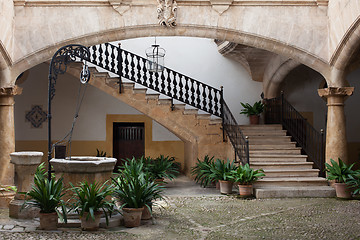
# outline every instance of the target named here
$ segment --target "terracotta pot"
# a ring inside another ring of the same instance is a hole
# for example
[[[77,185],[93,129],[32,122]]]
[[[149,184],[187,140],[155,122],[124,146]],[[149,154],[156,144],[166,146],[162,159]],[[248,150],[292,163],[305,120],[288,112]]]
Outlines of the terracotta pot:
[[[258,125],[259,123],[260,116],[258,115],[251,115],[249,116],[250,124],[253,125]]]
[[[159,178],[161,179],[155,179],[154,182],[158,184],[160,186],[164,186],[165,185],[164,178]]]
[[[0,208],[9,208],[9,205],[10,201],[14,199],[16,193],[13,191],[0,191]]]
[[[215,186],[218,191],[220,189],[220,185],[219,181],[216,181]]]
[[[238,185],[239,189],[239,195],[242,196],[249,196],[253,195],[253,187],[250,183],[250,185],[239,185],[241,184]]]
[[[143,210],[141,219],[144,220],[148,220],[152,218],[152,215],[148,207],[144,206],[144,210]],[[150,203],[148,204],[151,210],[152,210],[152,203]]]
[[[40,229],[45,230],[57,230],[58,216],[56,212],[50,213],[41,213],[41,211],[39,215],[40,219]]]
[[[223,194],[230,194],[232,193],[232,189],[233,183],[232,181],[227,181],[219,180],[220,186],[220,193]]]
[[[98,230],[100,222],[100,220],[102,212],[94,212],[95,220],[91,218],[91,216],[90,215],[87,220],[87,217],[89,213],[85,212],[81,218],[81,226],[82,230],[89,231],[94,231]]]
[[[335,183],[334,186],[335,186],[336,194],[337,197],[340,198],[348,199],[351,198],[351,191],[346,184],[347,183]]]
[[[123,213],[124,223],[125,227],[136,227],[140,226],[141,222],[142,213],[144,209],[144,207],[140,208],[123,208]]]

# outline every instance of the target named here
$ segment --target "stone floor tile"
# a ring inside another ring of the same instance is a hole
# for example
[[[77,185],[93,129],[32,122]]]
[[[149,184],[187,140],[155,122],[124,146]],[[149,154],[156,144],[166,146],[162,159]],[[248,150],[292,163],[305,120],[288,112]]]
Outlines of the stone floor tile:
[[[14,225],[4,225],[3,228],[3,230],[10,230],[14,228],[16,226]]]

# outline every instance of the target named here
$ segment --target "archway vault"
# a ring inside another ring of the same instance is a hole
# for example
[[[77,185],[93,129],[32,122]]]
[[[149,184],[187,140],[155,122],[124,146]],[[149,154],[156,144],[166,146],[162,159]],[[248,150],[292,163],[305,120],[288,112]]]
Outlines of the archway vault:
[[[281,5],[273,3],[259,1],[255,3],[230,1],[226,3],[212,0],[190,1],[177,0],[178,6],[176,27],[172,28],[158,25],[157,12],[157,0],[138,0],[116,1],[100,0],[98,1],[82,1],[77,3],[66,1],[43,1],[39,2],[21,1],[15,1],[13,47],[9,50],[15,78],[19,73],[51,58],[54,52],[62,46],[72,43],[76,43],[88,46],[106,42],[142,37],[157,36],[188,36],[222,40],[250,46],[266,50],[295,60],[321,72],[326,72],[328,67],[328,34],[323,24],[328,19],[323,7],[313,1],[291,1],[291,4]],[[227,5],[219,12],[219,5]]]

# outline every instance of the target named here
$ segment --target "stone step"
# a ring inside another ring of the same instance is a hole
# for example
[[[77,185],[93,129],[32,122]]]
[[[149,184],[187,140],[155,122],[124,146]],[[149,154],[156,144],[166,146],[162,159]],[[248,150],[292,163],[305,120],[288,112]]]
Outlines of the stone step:
[[[256,155],[252,154],[251,156],[250,154],[250,161],[251,163],[256,162],[279,162],[306,162],[307,160],[307,156],[305,155],[277,155],[273,154],[267,155]]]
[[[255,169],[271,170],[276,170],[274,169],[280,170],[278,169],[284,170],[303,169],[312,169],[313,167],[313,163],[311,162],[280,162],[276,163],[268,162],[251,162],[250,160],[250,166]]]
[[[272,138],[249,138],[249,144],[262,144],[260,145],[269,144],[281,144],[292,143],[290,137],[279,137],[275,138],[271,137]],[[294,141],[293,144],[296,144]]]
[[[325,178],[317,177],[284,177],[282,178],[278,177],[276,178],[264,178],[257,181],[253,184],[254,188],[262,188],[283,187],[296,187],[315,186],[328,186],[328,182]]]
[[[260,199],[263,198],[296,198],[311,197],[315,198],[319,197],[323,198],[328,197],[335,197],[335,191],[332,187],[326,186],[308,186],[304,187],[284,187],[262,188],[258,188],[254,189],[255,196]]]
[[[220,118],[213,118],[211,119],[210,120],[210,125],[213,125],[222,124],[222,119]]]
[[[270,130],[270,129],[275,130],[283,130],[282,125],[278,124],[261,124],[257,125],[239,125],[240,129],[244,129],[244,130],[248,129],[255,130],[260,130],[260,131],[265,129]]]
[[[250,151],[255,150],[278,150],[282,149],[283,150],[294,149],[298,148],[296,147],[296,143],[292,142],[288,143],[282,143],[264,144],[249,144]]]
[[[199,119],[210,120],[211,116],[211,114],[197,114],[197,119]]]
[[[283,155],[292,154],[301,154],[301,148],[296,148],[292,149],[262,149],[256,150],[250,149],[250,156],[255,155],[280,155],[285,154]]]
[[[160,95],[161,94],[146,94],[145,99],[148,100],[158,100]]]
[[[183,115],[193,115],[198,114],[198,109],[185,109],[183,113],[185,114]]]
[[[126,83],[122,83],[122,88],[127,89],[134,89],[135,83],[131,83],[127,82]]]
[[[174,104],[174,108],[176,109],[183,110],[185,109],[186,104]]]
[[[171,99],[159,99],[158,102],[159,105],[171,105],[172,101]]]
[[[133,89],[134,93],[135,94],[146,94],[147,90],[147,88],[135,88]]]
[[[260,131],[258,130],[243,129],[242,132],[245,135],[250,137],[253,136],[286,136],[287,132],[286,130],[264,130]]]
[[[319,171],[318,169],[296,169],[288,170],[275,169],[271,170],[266,170],[264,171],[266,175],[264,178],[269,178],[267,177],[273,178],[280,177],[318,177]]]

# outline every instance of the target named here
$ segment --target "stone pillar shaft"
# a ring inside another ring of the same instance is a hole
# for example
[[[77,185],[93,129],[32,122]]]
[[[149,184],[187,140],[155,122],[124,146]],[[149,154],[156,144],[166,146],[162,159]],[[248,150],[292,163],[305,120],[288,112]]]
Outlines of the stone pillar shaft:
[[[332,87],[324,89],[319,89],[318,92],[321,97],[325,97],[327,100],[328,111],[327,118],[326,146],[325,157],[326,162],[330,164],[330,159],[337,161],[339,157],[340,159],[347,163],[348,159],[347,150],[346,125],[346,122],[344,110],[344,103],[347,97],[352,95],[354,88],[352,87],[345,87],[339,88]]]
[[[0,183],[4,185],[14,185],[14,166],[10,162],[10,153],[15,152],[15,142],[14,119],[14,95],[21,93],[20,89],[16,87],[11,87],[7,88],[0,88],[0,142]]]

